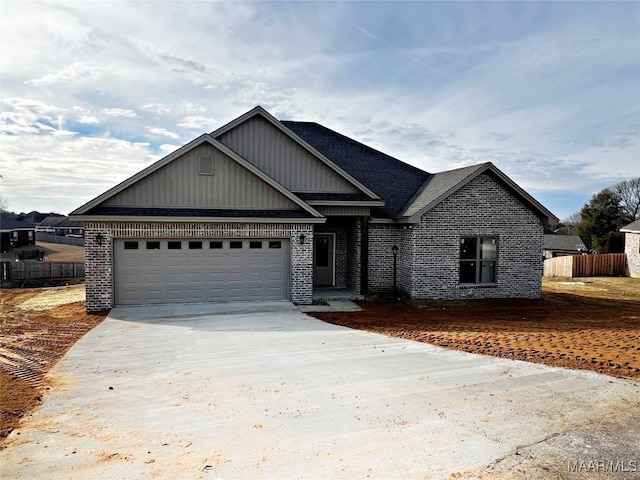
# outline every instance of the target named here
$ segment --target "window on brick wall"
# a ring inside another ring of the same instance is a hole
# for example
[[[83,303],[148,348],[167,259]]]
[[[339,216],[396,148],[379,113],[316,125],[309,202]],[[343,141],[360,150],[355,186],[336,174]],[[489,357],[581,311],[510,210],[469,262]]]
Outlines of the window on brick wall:
[[[487,236],[478,236],[476,237],[461,237],[460,242],[460,272],[459,281],[464,284],[495,283],[496,279],[497,255],[497,251],[498,241],[497,237]]]

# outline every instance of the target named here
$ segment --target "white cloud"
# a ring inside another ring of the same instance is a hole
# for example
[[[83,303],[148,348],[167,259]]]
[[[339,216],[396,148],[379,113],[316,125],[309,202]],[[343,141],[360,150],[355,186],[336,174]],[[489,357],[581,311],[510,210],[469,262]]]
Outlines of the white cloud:
[[[113,117],[138,118],[140,116],[134,111],[129,109],[113,108],[103,108],[100,112],[108,116]]]
[[[179,137],[180,136],[163,128],[155,128],[147,127],[147,130],[151,133],[157,135],[163,136],[174,139],[178,139]]]
[[[31,147],[39,138],[62,159],[71,145],[93,148],[94,143],[83,144],[84,133],[67,132],[57,119],[60,114],[94,127],[85,130],[108,139],[146,139],[153,145],[135,148],[143,160],[178,147],[157,141],[180,141],[202,131],[209,131],[260,104],[278,118],[316,121],[431,172],[491,160],[525,187],[550,190],[588,191],[598,182],[638,172],[638,128],[640,113],[638,4],[619,2],[592,2],[570,7],[558,2],[514,5],[492,4],[484,12],[471,3],[413,2],[400,7],[383,2],[364,4],[348,2],[322,4],[267,2],[194,2],[187,10],[181,2],[7,2],[0,18],[1,43],[13,45],[0,56],[3,84],[0,134],[29,138],[7,162],[31,162]],[[101,144],[105,156],[126,157],[132,153],[113,140]],[[85,180],[72,174],[58,193],[62,199]],[[17,209],[30,198],[23,196],[10,202]],[[38,161],[48,169],[52,157],[42,155]]]
[[[141,106],[142,110],[151,112],[156,114],[157,115],[163,115],[167,114],[171,112],[171,108],[165,105],[161,104],[156,104],[152,103],[150,104],[146,104]]]
[[[56,83],[69,83],[85,77],[93,77],[100,73],[102,69],[96,65],[84,64],[81,62],[76,62],[58,71],[47,74],[37,79],[25,81],[26,84],[43,85],[50,85]]]
[[[213,129],[211,128],[216,122],[216,120],[212,118],[203,116],[189,116],[182,119],[177,125],[184,128],[193,130],[208,129]]]
[[[159,146],[160,151],[164,154],[162,155],[165,156],[173,152],[179,148],[180,148],[180,146],[171,144],[163,144]]]
[[[39,135],[3,136],[0,142],[0,154],[3,159],[3,193],[12,207],[24,211],[36,210],[47,211],[51,210],[66,213],[88,201],[148,165],[149,144],[129,142],[113,138],[81,137],[64,133],[60,135]]]
[[[77,122],[79,123],[88,124],[98,124],[100,120],[96,117],[92,115],[82,115],[77,118]]]

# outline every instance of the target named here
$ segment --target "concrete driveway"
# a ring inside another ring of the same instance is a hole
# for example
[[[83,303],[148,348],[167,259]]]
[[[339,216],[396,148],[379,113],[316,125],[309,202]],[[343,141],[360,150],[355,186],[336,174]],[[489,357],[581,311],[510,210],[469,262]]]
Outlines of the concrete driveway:
[[[444,478],[459,472],[466,478],[538,445],[616,414],[638,413],[640,388],[637,384],[600,375],[474,355],[326,324],[303,314],[286,301],[255,304],[206,305],[116,308],[103,323],[79,341],[47,377],[51,386],[41,407],[11,434],[1,455],[1,478],[37,479],[216,478]],[[566,461],[593,460],[594,451],[584,447],[582,457],[569,458],[551,468],[567,471]],[[610,456],[638,454],[609,445]]]

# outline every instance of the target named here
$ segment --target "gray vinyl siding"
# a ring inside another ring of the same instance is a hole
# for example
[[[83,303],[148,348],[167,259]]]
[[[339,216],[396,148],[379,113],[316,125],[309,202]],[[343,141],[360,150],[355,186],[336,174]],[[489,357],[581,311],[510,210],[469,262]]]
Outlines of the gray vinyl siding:
[[[211,145],[204,144],[180,157],[106,201],[104,206],[177,207],[227,208],[296,209],[300,208],[294,203],[254,174]],[[199,159],[200,155],[212,155],[214,160],[214,175],[199,175]]]
[[[295,192],[361,193],[357,188],[294,141],[265,120],[259,117],[254,117],[216,138],[222,143],[230,148],[255,165],[288,189]]]

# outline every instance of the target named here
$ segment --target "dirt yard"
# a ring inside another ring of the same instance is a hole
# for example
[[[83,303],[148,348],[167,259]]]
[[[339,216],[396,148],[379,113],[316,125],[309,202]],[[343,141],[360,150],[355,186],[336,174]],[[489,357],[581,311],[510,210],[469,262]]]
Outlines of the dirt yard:
[[[84,284],[70,287],[27,289],[1,289],[0,294],[0,334],[2,341],[0,348],[0,403],[1,407],[0,426],[0,438],[6,437],[16,426],[21,418],[40,402],[43,390],[49,388],[44,380],[44,376],[75,342],[104,319],[107,313],[89,314],[85,313],[84,294]]]
[[[327,312],[311,314],[327,322],[470,352],[576,369],[583,369],[623,378],[640,379],[640,278],[597,278],[583,279],[545,279],[542,300],[491,300],[394,302],[374,301],[361,302],[362,312],[339,313]]]
[[[84,262],[85,256],[85,250],[83,246],[79,246],[53,243],[43,242],[39,242],[34,246],[22,247],[16,250],[45,250],[45,261]],[[8,252],[0,254],[0,261],[14,261],[16,257],[15,250],[9,250]]]

